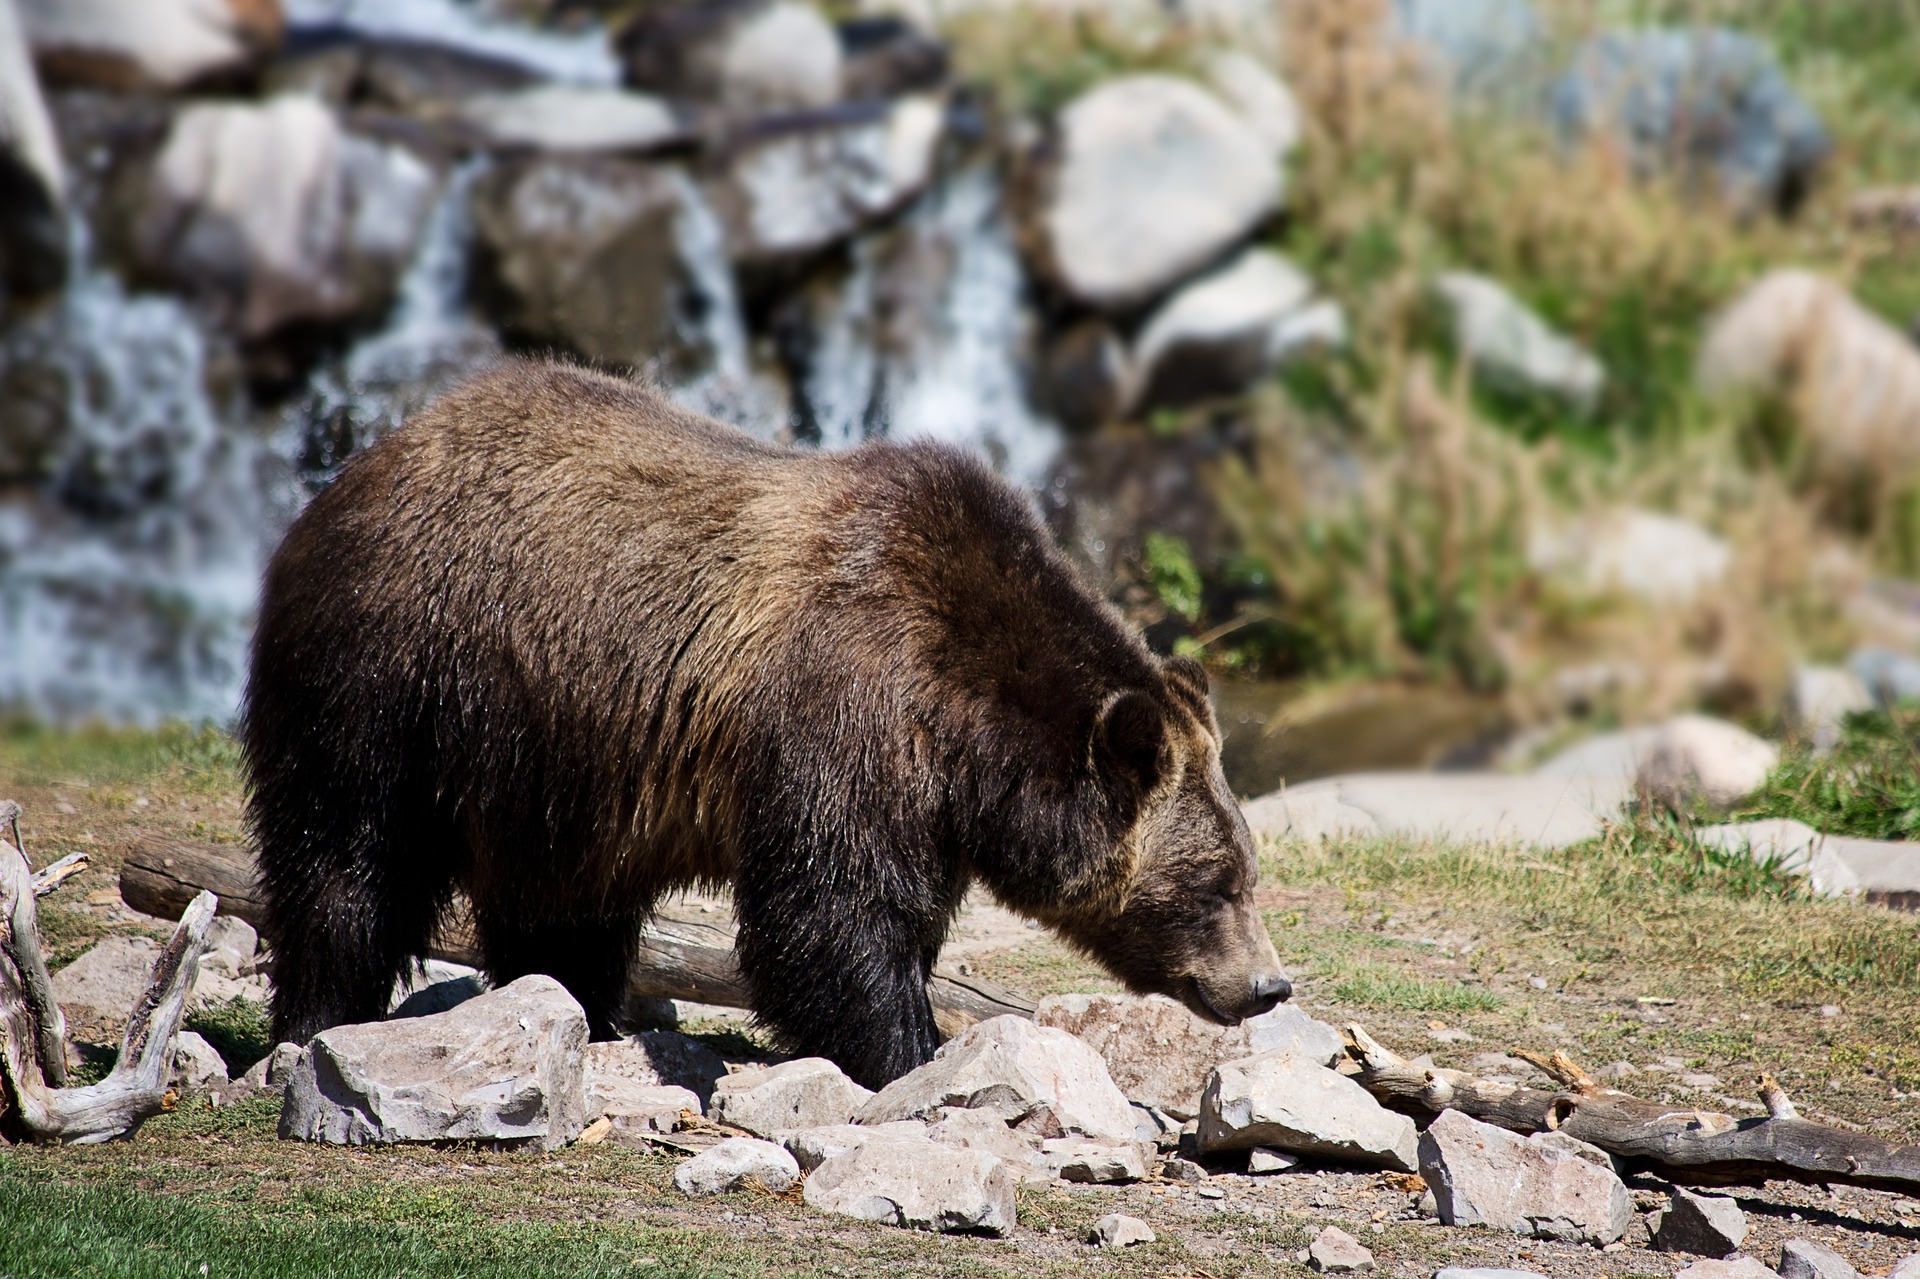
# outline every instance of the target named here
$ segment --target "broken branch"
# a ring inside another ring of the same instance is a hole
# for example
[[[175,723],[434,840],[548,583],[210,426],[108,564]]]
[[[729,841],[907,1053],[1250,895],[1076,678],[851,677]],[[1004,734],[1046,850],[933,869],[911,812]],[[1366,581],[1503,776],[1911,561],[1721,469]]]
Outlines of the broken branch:
[[[58,860],[34,875],[34,894],[36,898],[47,896],[67,879],[84,871],[90,863],[90,855],[84,851],[78,851]]]

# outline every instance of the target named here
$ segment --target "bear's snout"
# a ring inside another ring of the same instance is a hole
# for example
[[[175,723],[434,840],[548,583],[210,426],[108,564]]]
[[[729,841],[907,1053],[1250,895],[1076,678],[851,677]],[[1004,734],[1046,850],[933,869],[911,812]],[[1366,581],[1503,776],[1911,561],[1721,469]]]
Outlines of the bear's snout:
[[[1256,977],[1252,984],[1252,1003],[1246,1016],[1257,1016],[1270,1010],[1291,998],[1292,990],[1290,979],[1276,972]]]

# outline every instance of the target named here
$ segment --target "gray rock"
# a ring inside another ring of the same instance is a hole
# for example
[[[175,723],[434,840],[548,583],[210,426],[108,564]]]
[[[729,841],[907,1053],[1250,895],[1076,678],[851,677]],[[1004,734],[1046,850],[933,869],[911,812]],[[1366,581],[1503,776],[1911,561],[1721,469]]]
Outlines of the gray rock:
[[[1724,1260],[1710,1259],[1696,1262],[1678,1271],[1674,1279],[1779,1279],[1775,1272],[1749,1256]]]
[[[613,88],[554,84],[542,84],[508,92],[482,95],[460,101],[456,117],[493,147],[526,147],[548,153],[583,152],[612,152],[639,154],[689,142],[695,134],[687,122],[666,102],[652,96]]]
[[[208,959],[223,953],[232,958],[232,976],[251,975],[251,964],[259,950],[259,941],[256,929],[244,920],[232,915],[217,915],[207,929]]]
[[[800,1179],[800,1170],[792,1155],[774,1143],[754,1138],[732,1137],[678,1165],[673,1176],[674,1186],[689,1197],[703,1198],[740,1189],[751,1181],[776,1194],[787,1190]]]
[[[1455,96],[1470,102],[1488,101],[1519,106],[1525,104],[1544,78],[1547,46],[1545,29],[1533,7],[1522,0],[1393,0],[1387,29],[1391,37],[1413,49],[1429,75]]]
[[[1448,272],[1436,277],[1433,287],[1449,314],[1456,347],[1478,374],[1491,385],[1513,392],[1550,396],[1584,413],[1592,409],[1605,385],[1606,371],[1594,357],[1552,328],[1495,280],[1468,272]]]
[[[429,1015],[450,1010],[490,989],[490,984],[483,975],[464,966],[428,960],[418,971],[407,975],[396,986],[389,1018],[402,1018]]]
[[[8,292],[27,299],[57,289],[64,281],[67,263],[65,227],[65,173],[58,140],[34,70],[32,52],[12,3],[0,3],[0,166],[9,176],[7,201],[0,202],[0,283]],[[0,460],[0,473],[7,469]]]
[[[1282,1151],[1255,1146],[1249,1153],[1247,1172],[1251,1175],[1266,1175],[1289,1171],[1299,1166],[1302,1161],[1298,1156]]]
[[[1640,791],[1677,808],[1698,799],[1719,808],[1736,804],[1758,789],[1778,762],[1779,749],[1738,726],[1705,716],[1684,715],[1651,727],[1602,735],[1571,747],[1535,769],[1535,776],[1577,779],[1627,779]]]
[[[1796,733],[1818,754],[1825,754],[1840,743],[1848,716],[1874,709],[1876,701],[1855,673],[1847,668],[1801,665],[1795,669],[1786,709],[1789,722]]]
[[[674,1031],[645,1031],[620,1041],[591,1044],[587,1054],[590,1073],[602,1089],[611,1089],[616,1081],[623,1086],[648,1087],[669,1086],[683,1088],[696,1095],[696,1110],[704,1114],[719,1081],[728,1076],[727,1065],[710,1047]]]
[[[1434,1279],[1546,1279],[1535,1272],[1494,1268],[1475,1268],[1445,1267],[1435,1273]]]
[[[674,1132],[680,1127],[683,1113],[700,1114],[699,1098],[688,1089],[670,1085],[636,1085],[621,1081],[609,1081],[588,1089],[588,1113],[596,1118],[605,1117],[613,1124],[607,1138],[615,1144],[640,1149],[651,1149],[650,1136]]]
[[[585,1057],[588,1033],[584,1012],[562,985],[547,976],[525,977],[444,1013],[406,1020],[336,1027],[316,1035],[290,1073],[280,1127],[280,1137],[355,1145],[469,1139],[522,1143],[552,1150],[572,1140],[586,1124]]]
[[[1211,1074],[1202,1098],[1197,1139],[1201,1151],[1234,1150],[1262,1146],[1359,1165],[1413,1172],[1416,1166],[1416,1131],[1410,1118],[1385,1109],[1357,1083],[1315,1062],[1281,1050],[1221,1065]]]
[[[1920,1252],[1903,1258],[1895,1267],[1891,1274],[1891,1279],[1920,1279]]]
[[[1045,998],[1036,1013],[1036,1022],[1072,1033],[1101,1055],[1115,1083],[1130,1100],[1183,1120],[1198,1115],[1200,1095],[1215,1064],[1284,1049],[1322,1064],[1330,1064],[1344,1054],[1337,1030],[1312,1018],[1295,1005],[1285,1004],[1231,1028],[1203,1021],[1180,1004],[1160,996],[1070,994]]]
[[[242,71],[280,42],[282,22],[279,4],[251,0],[18,0],[14,0],[21,24],[38,59],[65,79],[115,90],[142,89],[171,90],[211,75]]]
[[[1724,1258],[1736,1252],[1748,1233],[1748,1223],[1744,1213],[1733,1199],[1722,1196],[1697,1194],[1676,1186],[1671,1202],[1662,1214],[1652,1234],[1652,1246],[1656,1251],[1681,1252],[1715,1258]]]
[[[1123,1248],[1136,1245],[1155,1242],[1157,1237],[1149,1225],[1138,1218],[1113,1212],[1099,1219],[1089,1233],[1089,1242],[1105,1248]]]
[[[1491,774],[1384,772],[1317,779],[1251,802],[1243,810],[1255,831],[1295,838],[1327,838],[1349,833],[1403,835],[1468,843],[1492,843],[1557,848],[1598,836],[1606,822],[1617,819],[1633,792],[1630,782],[1609,778],[1583,779],[1571,785],[1567,779]]]
[[[1059,1130],[1048,1135],[1080,1135],[1114,1141],[1133,1141],[1135,1125],[1130,1105],[1113,1082],[1101,1057],[1073,1035],[1011,1015],[980,1022],[940,1047],[933,1060],[893,1082],[861,1107],[855,1121],[867,1125],[926,1116],[943,1107],[992,1109],[1012,1124],[1030,1123],[1043,1108]]]
[[[794,1060],[767,1067],[743,1069],[716,1082],[710,1108],[715,1119],[765,1137],[784,1131],[846,1123],[875,1094],[848,1079],[833,1062],[818,1057]]]
[[[1524,1235],[1574,1242],[1609,1243],[1621,1238],[1632,1219],[1632,1202],[1605,1154],[1556,1132],[1523,1137],[1448,1109],[1419,1136],[1419,1170],[1435,1194],[1439,1220],[1448,1225],[1485,1224]]]
[[[818,1211],[920,1230],[1010,1235],[1016,1222],[1015,1179],[1004,1162],[984,1152],[921,1141],[873,1141],[824,1161],[804,1182],[804,1203]]]
[[[1729,853],[1739,853],[1772,865],[1783,871],[1807,878],[1814,894],[1824,897],[1836,897],[1858,894],[1862,889],[1861,877],[1842,853],[1843,841],[1830,838],[1794,819],[1770,819],[1694,828],[1693,839],[1705,847]]]
[[[54,997],[71,1019],[75,1015],[113,1022],[125,1022],[136,999],[145,991],[151,967],[161,950],[157,942],[145,937],[115,937],[98,943],[71,963],[51,975]]]
[[[1045,174],[1038,203],[1029,213],[1044,272],[1069,294],[1098,308],[1127,309],[1145,302],[1220,256],[1279,206],[1282,179],[1268,140],[1213,94],[1188,81],[1164,75],[1130,75],[1108,80],[1071,102],[1057,117],[1057,160]],[[1138,199],[1141,191],[1155,191],[1155,199]]]
[[[1045,1180],[1064,1173],[1058,1172],[1053,1156],[1041,1152],[1041,1139],[1008,1126],[1004,1118],[996,1111],[950,1108],[934,1112],[923,1134],[938,1143],[982,1151],[1000,1158],[1024,1180]],[[882,1125],[883,1129],[914,1127],[909,1123]],[[1066,1138],[1057,1140],[1073,1141],[1085,1139]]]
[[[282,97],[259,104],[198,102],[180,109],[146,176],[143,199],[129,237],[141,269],[195,295],[245,339],[263,339],[290,324],[341,325],[376,318],[386,310],[402,268],[411,259],[437,187],[433,173],[407,150],[346,133],[329,109],[310,98]]]
[[[1302,130],[1299,107],[1288,87],[1263,62],[1238,48],[1224,48],[1207,52],[1201,59],[1200,70],[1209,88],[1266,142],[1275,161],[1284,161],[1298,144]]]
[[[1724,581],[1733,561],[1730,545],[1688,520],[1656,512],[1629,509],[1598,514],[1559,528],[1535,530],[1528,543],[1529,566],[1537,573],[1557,577],[1594,594],[1624,593],[1656,606],[1689,607],[1708,589]]]
[[[1209,1180],[1210,1176],[1205,1167],[1191,1160],[1176,1157],[1165,1160],[1160,1173],[1166,1180],[1188,1184],[1201,1184]]]
[[[173,1059],[167,1087],[188,1095],[224,1091],[230,1082],[225,1062],[218,1052],[198,1033],[183,1030],[175,1034]]]
[[[924,1142],[929,1136],[928,1126],[915,1121],[898,1122],[869,1126],[846,1123],[790,1131],[779,1134],[779,1142],[795,1159],[799,1167],[810,1172],[829,1159],[859,1148],[872,1141],[901,1140]]]
[[[1088,317],[1068,328],[1049,344],[1039,370],[1038,394],[1045,409],[1069,429],[1091,431],[1122,420],[1135,401],[1139,384],[1131,353],[1108,322],[1102,317]]]
[[[922,96],[846,110],[809,127],[771,131],[746,139],[730,151],[703,189],[726,229],[727,252],[742,266],[768,266],[810,256],[845,240],[867,226],[895,212],[926,188],[934,173],[937,148],[944,131],[944,108],[936,98]]]
[[[720,0],[716,3],[645,7],[619,35],[628,84],[670,96],[715,104],[743,114],[806,111],[829,106],[840,98],[843,85],[843,50],[834,28],[812,6],[783,0]]]
[[[1844,1257],[1825,1245],[1802,1239],[1790,1239],[1783,1244],[1776,1270],[1782,1279],[1858,1279],[1858,1272]]]
[[[1848,667],[1869,691],[1877,704],[1885,710],[1903,703],[1920,701],[1920,657],[1885,649],[1866,647],[1855,651],[1849,658]]]
[[[1043,1141],[1042,1154],[1059,1178],[1069,1182],[1108,1184],[1138,1181],[1148,1174],[1148,1157],[1138,1142],[1109,1142],[1080,1137],[1064,1137]]]
[[[1336,303],[1316,302],[1311,281],[1283,257],[1267,248],[1251,248],[1216,270],[1181,287],[1147,321],[1135,343],[1132,362],[1142,383],[1136,409],[1183,405],[1218,396],[1236,394],[1298,354],[1318,348],[1344,345],[1345,321]]]
[[[299,1045],[283,1041],[235,1080],[226,1095],[236,1098],[266,1091],[284,1091],[305,1050]]]
[[[1840,284],[1805,270],[1782,268],[1762,277],[1711,321],[1697,362],[1696,379],[1709,394],[1773,398],[1793,406],[1812,461],[1845,477],[1868,479],[1889,467],[1910,467],[1920,456],[1920,354],[1902,332],[1852,298]]]
[[[1715,195],[1741,207],[1788,206],[1804,192],[1832,145],[1820,118],[1793,92],[1765,41],[1719,27],[1609,31],[1590,40],[1575,53],[1571,68],[1552,88],[1552,113],[1558,126],[1571,137],[1603,136],[1622,145],[1641,172],[1653,172],[1674,166]]]
[[[1308,1247],[1309,1265],[1315,1272],[1338,1275],[1367,1273],[1374,1269],[1374,1255],[1352,1236],[1335,1226],[1326,1226],[1321,1229]]]

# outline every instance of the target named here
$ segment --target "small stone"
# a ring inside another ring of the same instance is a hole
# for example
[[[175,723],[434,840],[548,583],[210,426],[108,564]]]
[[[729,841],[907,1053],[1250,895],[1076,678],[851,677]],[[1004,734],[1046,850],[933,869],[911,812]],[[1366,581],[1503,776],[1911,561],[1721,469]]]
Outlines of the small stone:
[[[1109,1143],[1081,1137],[1063,1137],[1042,1142],[1042,1152],[1057,1177],[1065,1181],[1090,1184],[1110,1184],[1141,1180],[1147,1175],[1147,1157],[1139,1143]]]
[[[1653,1231],[1652,1246],[1656,1251],[1681,1252],[1713,1258],[1724,1258],[1737,1251],[1748,1233],[1748,1224],[1744,1213],[1733,1199],[1723,1196],[1701,1195],[1676,1186],[1668,1207]]]
[[[1016,1219],[1014,1178],[1004,1162],[984,1152],[941,1145],[926,1140],[873,1141],[823,1162],[804,1182],[804,1202],[814,1210],[914,1229],[988,1234],[1004,1237],[1012,1233]]]
[[[1225,1199],[1226,1193],[1222,1188],[1209,1185],[1205,1185],[1198,1188],[1195,1192],[1199,1197],[1212,1200]]]
[[[197,1094],[220,1091],[229,1082],[224,1058],[200,1035],[191,1031],[180,1031],[175,1035],[173,1060],[168,1086],[183,1094]]]
[[[1552,328],[1496,281],[1473,273],[1449,272],[1437,277],[1433,287],[1451,317],[1455,343],[1480,377],[1507,390],[1553,396],[1582,414],[1591,408],[1607,381],[1605,370],[1595,358]]]
[[[1535,1272],[1509,1269],[1445,1267],[1435,1273],[1434,1279],[1546,1279]]]
[[[1726,1260],[1711,1259],[1699,1261],[1677,1272],[1675,1279],[1779,1279],[1777,1273],[1750,1257],[1740,1257]]]
[[[875,1094],[850,1080],[831,1060],[810,1056],[767,1067],[744,1069],[716,1082],[709,1110],[714,1118],[764,1137],[788,1130],[849,1123],[854,1113]]]
[[[1819,1243],[1802,1239],[1791,1239],[1782,1246],[1779,1262],[1776,1269],[1782,1279],[1858,1279],[1858,1272],[1849,1262],[1832,1249]]]
[[[1161,1176],[1170,1181],[1192,1184],[1204,1183],[1211,1176],[1203,1166],[1193,1161],[1178,1157],[1166,1159],[1161,1168]]]
[[[1289,1171],[1299,1166],[1302,1161],[1299,1157],[1286,1152],[1263,1147],[1255,1147],[1249,1152],[1248,1173],[1252,1175],[1263,1175]]]
[[[1613,1062],[1599,1068],[1595,1073],[1595,1078],[1606,1079],[1618,1079],[1627,1078],[1640,1074],[1639,1070],[1626,1061],[1622,1060]]]
[[[1157,1237],[1151,1227],[1139,1218],[1117,1213],[1103,1216],[1090,1231],[1089,1242],[1108,1248],[1122,1248],[1139,1244],[1155,1242]]]
[[[1448,1225],[1486,1224],[1521,1234],[1572,1242],[1608,1243],[1621,1238],[1632,1218],[1631,1200],[1605,1153],[1556,1132],[1523,1137],[1447,1109],[1419,1137],[1419,1170],[1435,1194],[1439,1220]]]
[[[800,1179],[800,1170],[792,1155],[774,1143],[756,1138],[736,1137],[727,1139],[679,1165],[673,1175],[674,1185],[685,1195],[696,1198],[707,1197],[738,1189],[752,1179],[775,1194],[785,1191]]]
[[[1374,1268],[1373,1254],[1353,1237],[1337,1227],[1327,1226],[1321,1230],[1309,1246],[1309,1264],[1314,1271],[1327,1274],[1357,1274],[1369,1272]]]
[[[1842,1010],[1840,1006],[1832,1004],[1824,1004],[1819,1009],[1819,1015],[1824,1018],[1832,1018],[1841,1015]]]
[[[1547,979],[1538,975],[1530,975],[1527,980],[1530,987],[1536,990],[1545,990],[1549,988],[1549,983]]]
[[[1469,1032],[1456,1028],[1442,1027],[1429,1031],[1429,1036],[1433,1041],[1444,1044],[1466,1044],[1474,1042],[1473,1038]]]

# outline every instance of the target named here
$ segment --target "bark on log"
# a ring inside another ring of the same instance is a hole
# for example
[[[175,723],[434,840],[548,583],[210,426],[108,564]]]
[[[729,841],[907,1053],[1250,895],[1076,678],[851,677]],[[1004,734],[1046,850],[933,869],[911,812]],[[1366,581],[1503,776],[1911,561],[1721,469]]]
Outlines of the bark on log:
[[[213,893],[200,893],[185,907],[179,927],[154,962],[147,986],[132,1007],[117,1062],[105,1080],[87,1087],[65,1088],[65,1026],[52,995],[39,945],[33,875],[25,859],[13,845],[0,840],[0,1098],[8,1103],[5,1124],[31,1139],[85,1144],[127,1137],[148,1118],[166,1108],[174,1040],[217,907]]]
[[[173,919],[197,891],[207,889],[219,894],[221,909],[259,927],[265,911],[255,881],[251,852],[243,846],[203,844],[148,836],[136,842],[123,863],[120,892],[129,906],[146,914]],[[734,929],[720,924],[661,916],[646,925],[630,980],[629,994],[747,1008],[751,1000],[733,953]],[[1001,1015],[1034,1016],[1037,1004],[1021,996],[943,966],[936,968],[927,989],[942,1035],[950,1036],[974,1022]],[[481,959],[464,902],[458,899],[430,949],[430,957],[478,967]]]
[[[1599,1085],[1562,1053],[1550,1058],[1520,1053],[1567,1087],[1557,1092],[1485,1081],[1465,1072],[1417,1067],[1372,1039],[1361,1026],[1344,1027],[1348,1057],[1360,1067],[1356,1079],[1385,1104],[1428,1116],[1449,1108],[1517,1133],[1559,1131],[1609,1152],[1629,1171],[1652,1172],[1672,1182],[1691,1185],[1759,1185],[1773,1179],[1813,1184],[1841,1184],[1914,1195],[1920,1192],[1920,1147],[1896,1145],[1870,1135],[1841,1130],[1799,1118],[1772,1076],[1763,1076],[1758,1087],[1769,1117],[1740,1120],[1725,1114],[1653,1102]]]

